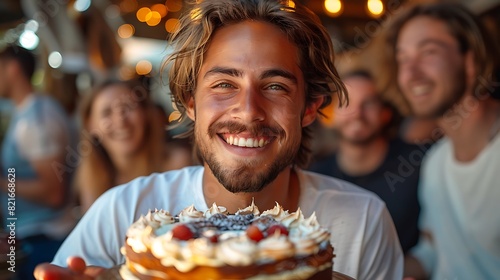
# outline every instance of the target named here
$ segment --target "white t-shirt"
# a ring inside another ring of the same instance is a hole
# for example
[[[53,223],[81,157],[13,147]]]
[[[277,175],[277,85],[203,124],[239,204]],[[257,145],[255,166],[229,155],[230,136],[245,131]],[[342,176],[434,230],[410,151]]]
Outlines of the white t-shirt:
[[[331,231],[331,241],[335,251],[334,270],[358,279],[402,279],[403,261],[400,245],[390,216],[383,202],[373,194],[347,182],[297,169],[301,190],[301,195],[299,205],[305,216],[310,216],[315,210],[319,223]],[[52,263],[66,267],[66,258],[70,256],[82,256],[89,265],[111,267],[125,262],[124,256],[119,252],[124,243],[127,228],[142,215],[155,208],[167,210],[176,215],[183,209],[191,205],[202,212],[208,209],[202,190],[203,167],[196,166],[136,179],[127,184],[110,189],[95,202],[63,244]]]
[[[14,131],[15,139],[19,146],[20,152],[29,160],[37,160],[54,156],[63,152],[65,148],[71,144],[69,137],[70,130],[67,118],[58,108],[54,108],[55,103],[46,97],[39,97],[34,94],[25,98],[21,106],[17,110],[16,114],[23,114],[27,110],[34,110],[35,105],[40,114],[34,115],[38,118],[29,117],[25,117],[19,120],[16,125]],[[35,101],[38,104],[34,105]]]
[[[417,257],[428,271],[432,273],[432,279],[498,279],[500,275],[500,140],[500,132],[489,144],[473,161],[465,163],[457,162],[454,157],[453,146],[450,140],[446,138],[435,144],[427,154],[423,164],[419,192],[422,208],[420,219],[420,228],[430,232],[433,237],[433,245],[424,239],[410,252]]]

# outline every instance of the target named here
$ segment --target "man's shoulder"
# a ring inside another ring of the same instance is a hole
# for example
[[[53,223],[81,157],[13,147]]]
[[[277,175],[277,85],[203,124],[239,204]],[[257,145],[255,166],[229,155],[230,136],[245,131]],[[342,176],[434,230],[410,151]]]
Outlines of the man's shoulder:
[[[370,201],[374,203],[384,205],[384,203],[376,194],[345,180],[305,170],[300,170],[299,174],[301,179],[302,189],[310,194],[314,194],[314,196],[329,198],[333,200],[352,200],[365,202]]]
[[[445,158],[448,154],[448,153],[452,152],[451,142],[447,137],[443,137],[443,138],[439,140],[430,147],[425,156],[424,161],[426,164],[430,164],[434,163],[439,162]]]
[[[196,179],[200,176],[200,172],[203,172],[203,166],[189,166],[181,169],[168,171],[160,173],[155,173],[145,176],[138,177],[129,182],[110,189],[106,192],[112,193],[109,195],[124,196],[139,196],[143,195],[150,196],[155,196],[159,193],[166,195],[173,192],[177,192],[181,189],[186,189],[185,185],[193,185],[196,183]]]
[[[367,226],[373,227],[387,211],[384,201],[374,193],[364,189],[347,181],[309,171],[300,171],[299,174],[301,186],[301,196],[299,206],[306,213],[311,213],[315,212],[319,222],[323,225],[330,228],[336,232],[342,234],[350,235],[365,231]],[[368,223],[358,223],[352,221],[360,221],[362,220]]]

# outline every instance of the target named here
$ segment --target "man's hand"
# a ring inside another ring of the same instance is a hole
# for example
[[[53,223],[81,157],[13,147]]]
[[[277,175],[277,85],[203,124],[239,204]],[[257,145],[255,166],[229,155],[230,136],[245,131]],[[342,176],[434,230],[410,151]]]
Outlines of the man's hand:
[[[68,268],[61,267],[47,263],[44,263],[37,266],[34,272],[34,275],[37,280],[88,280],[95,279],[100,273],[104,271],[104,268],[92,266],[92,267],[86,265],[85,261],[81,258],[77,257],[71,257],[67,259]]]

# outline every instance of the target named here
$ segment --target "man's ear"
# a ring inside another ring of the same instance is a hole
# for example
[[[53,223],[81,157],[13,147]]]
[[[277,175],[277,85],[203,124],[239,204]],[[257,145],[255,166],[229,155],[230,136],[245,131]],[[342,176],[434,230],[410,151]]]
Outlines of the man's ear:
[[[190,97],[189,101],[187,102],[186,113],[189,118],[193,121],[195,121],[196,116],[195,111],[195,102],[193,97]]]
[[[317,111],[323,102],[324,98],[325,97],[321,96],[313,100],[313,102],[308,105],[305,110],[304,115],[302,119],[302,127],[305,127],[313,123],[317,116]]]

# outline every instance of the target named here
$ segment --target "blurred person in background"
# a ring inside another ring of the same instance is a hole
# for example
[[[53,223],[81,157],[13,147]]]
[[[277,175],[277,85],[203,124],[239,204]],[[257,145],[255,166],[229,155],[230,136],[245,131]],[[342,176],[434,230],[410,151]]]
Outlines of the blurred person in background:
[[[316,172],[345,180],[351,182],[377,194],[385,203],[393,219],[404,254],[417,243],[419,233],[417,225],[420,207],[417,196],[417,191],[420,163],[424,153],[417,146],[408,144],[396,137],[400,116],[392,105],[382,99],[376,88],[372,75],[366,70],[354,70],[342,76],[349,93],[349,103],[347,107],[335,108],[333,115],[333,127],[327,129],[333,129],[338,139],[338,146],[335,152],[312,163],[309,169]]]
[[[31,52],[16,45],[9,45],[0,51],[0,96],[11,100],[15,106],[14,112],[2,144],[2,182],[0,186],[2,204],[3,222],[8,217],[16,217],[15,225],[16,237],[29,255],[26,262],[20,262],[16,269],[19,273],[19,279],[33,279],[32,272],[37,263],[51,261],[63,240],[75,225],[75,220],[66,208],[69,198],[71,174],[58,167],[68,165],[67,152],[73,143],[72,138],[72,130],[66,114],[62,107],[51,97],[35,93],[31,80],[37,63],[35,57]],[[10,181],[6,178],[15,178],[15,212],[9,212],[8,207],[13,205],[7,202],[9,195],[12,191],[7,188]]]
[[[179,168],[191,165],[190,158],[178,153],[168,146],[166,134],[166,127],[159,108],[151,101],[147,87],[135,80],[126,81],[108,80],[99,85],[87,96],[82,100],[80,111],[83,128],[81,136],[81,142],[91,149],[82,153],[74,182],[78,193],[82,212],[86,212],[95,200],[107,190],[114,186],[126,183],[137,177]]]
[[[389,42],[393,50],[396,64],[398,86],[411,106],[414,116],[435,119],[445,136],[431,147],[423,161],[419,192],[422,209],[420,224],[423,235],[406,260],[406,275],[416,278],[447,279],[497,279],[500,274],[500,205],[498,201],[500,194],[499,184],[500,180],[500,103],[492,97],[498,86],[492,78],[495,67],[498,63],[498,49],[491,41],[492,36],[488,34],[475,16],[463,6],[450,3],[430,3],[411,6],[395,18],[389,31]]]

